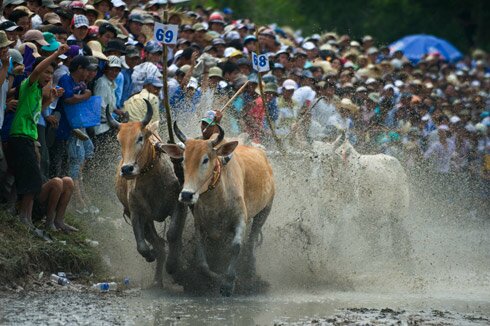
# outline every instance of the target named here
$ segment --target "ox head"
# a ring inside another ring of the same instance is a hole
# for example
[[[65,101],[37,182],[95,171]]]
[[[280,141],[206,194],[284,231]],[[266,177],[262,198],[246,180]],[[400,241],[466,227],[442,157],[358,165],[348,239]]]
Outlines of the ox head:
[[[238,141],[233,141],[222,144],[224,137],[224,130],[219,126],[219,134],[213,139],[208,140],[190,139],[179,129],[176,121],[174,124],[174,131],[179,140],[185,144],[185,149],[177,145],[169,144],[163,145],[163,148],[168,155],[174,158],[184,158],[184,177],[185,181],[178,200],[187,204],[194,204],[198,201],[200,194],[206,191],[213,180],[214,172],[220,156],[226,156],[231,154],[238,145]]]
[[[343,133],[337,137],[335,141],[331,142],[327,142],[315,141],[313,143],[313,151],[315,156],[319,156],[324,158],[333,160],[340,156],[338,154],[338,149],[344,142],[346,138],[344,133]]]
[[[153,113],[151,104],[145,99],[146,106],[147,110],[144,119],[140,122],[136,122],[120,123],[115,120],[110,112],[108,106],[106,109],[106,116],[108,124],[112,127],[118,129],[117,138],[121,146],[122,160],[120,175],[128,179],[136,177],[140,172],[142,168],[141,163],[152,159],[152,157],[143,157],[146,155],[151,155],[151,151],[145,154],[145,144],[149,146],[148,139],[156,130],[158,126],[158,122],[149,123],[152,117]]]

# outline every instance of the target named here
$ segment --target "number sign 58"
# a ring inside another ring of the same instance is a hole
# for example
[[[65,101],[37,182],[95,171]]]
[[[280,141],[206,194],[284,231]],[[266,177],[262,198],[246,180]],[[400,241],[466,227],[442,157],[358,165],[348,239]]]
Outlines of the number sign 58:
[[[159,23],[155,23],[154,30],[154,36],[155,40],[156,40],[163,43],[164,44],[176,44],[178,32],[178,25],[167,25]]]
[[[258,55],[254,52],[252,52],[252,58],[253,68],[257,71],[262,72],[269,71],[269,61],[267,55]]]

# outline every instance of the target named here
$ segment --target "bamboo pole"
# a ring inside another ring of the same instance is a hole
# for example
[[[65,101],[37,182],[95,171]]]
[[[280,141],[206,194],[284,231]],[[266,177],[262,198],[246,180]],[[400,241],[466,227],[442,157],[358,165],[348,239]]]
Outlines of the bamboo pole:
[[[273,124],[273,122],[268,109],[265,95],[263,89],[262,80],[262,76],[260,71],[257,71],[258,79],[258,84],[260,93],[262,100],[263,107],[265,111],[266,116],[272,135],[277,145],[279,150],[284,153],[284,149],[281,141],[278,137],[275,131],[275,127]],[[257,40],[258,51],[258,55],[260,55],[260,51],[259,32],[258,34],[259,27],[257,26],[256,25],[255,36]]]
[[[243,86],[242,84],[242,86],[233,96],[221,109],[220,112],[223,113],[230,105],[245,89],[249,82],[248,79]]]
[[[169,137],[169,142],[173,144],[175,143],[172,126],[171,114],[168,95],[168,90],[167,73],[168,75],[167,68],[167,56],[168,54],[167,45],[163,43],[163,57],[164,61],[163,66],[163,88],[164,104],[166,115],[167,126]],[[163,23],[167,25],[168,17],[168,11],[164,9],[163,18]]]

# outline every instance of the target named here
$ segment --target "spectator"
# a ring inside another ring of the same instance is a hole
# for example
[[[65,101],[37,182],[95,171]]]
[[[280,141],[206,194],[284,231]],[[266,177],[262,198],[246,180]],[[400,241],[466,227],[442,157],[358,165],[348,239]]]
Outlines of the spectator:
[[[16,181],[17,194],[21,195],[20,210],[20,220],[30,228],[34,228],[32,221],[32,210],[34,197],[36,193],[40,192],[42,185],[42,178],[37,159],[35,149],[35,142],[38,137],[36,123],[37,119],[41,113],[42,103],[42,88],[52,82],[52,77],[54,70],[54,62],[58,56],[63,54],[69,49],[64,45],[47,58],[39,58],[34,65],[34,69],[28,78],[21,84],[19,92],[19,100],[10,132],[9,149],[11,152],[12,167],[15,167],[14,174]],[[57,95],[56,91],[50,91],[51,100]],[[7,47],[9,42],[5,39],[3,45]]]

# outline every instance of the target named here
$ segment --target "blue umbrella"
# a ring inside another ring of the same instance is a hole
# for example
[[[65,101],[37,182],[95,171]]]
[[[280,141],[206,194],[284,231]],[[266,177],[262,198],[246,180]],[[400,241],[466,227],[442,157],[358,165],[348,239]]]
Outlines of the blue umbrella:
[[[393,43],[389,46],[391,53],[392,53],[400,49],[408,59],[414,63],[416,63],[422,59],[422,57],[428,54],[439,53],[446,61],[455,62],[459,60],[464,56],[451,44],[445,40],[431,35],[419,34],[417,35],[412,35],[404,37]]]

